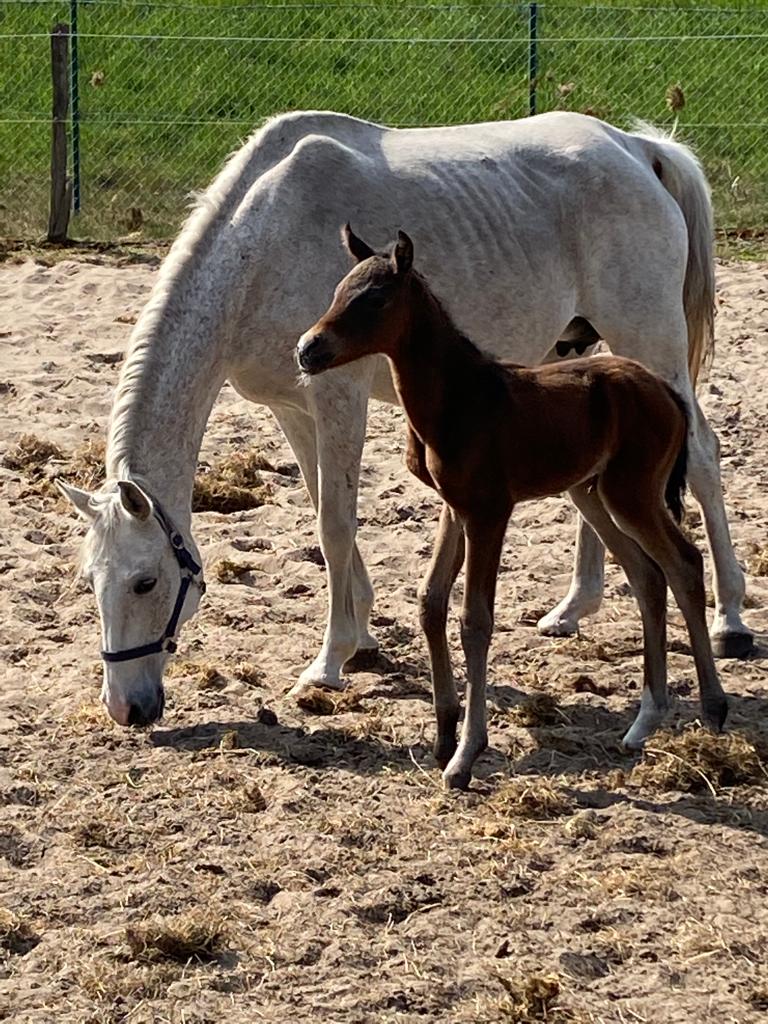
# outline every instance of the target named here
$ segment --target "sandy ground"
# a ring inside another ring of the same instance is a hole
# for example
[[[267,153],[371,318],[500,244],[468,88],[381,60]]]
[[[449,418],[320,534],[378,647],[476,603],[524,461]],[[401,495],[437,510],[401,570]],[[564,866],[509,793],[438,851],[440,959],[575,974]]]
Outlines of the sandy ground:
[[[195,525],[211,581],[203,610],[183,635],[163,724],[139,733],[113,727],[99,708],[98,634],[93,600],[73,579],[81,528],[69,510],[12,468],[0,470],[0,1018],[21,1022],[491,1022],[758,1022],[768,1010],[766,845],[768,794],[761,768],[741,786],[716,773],[688,792],[643,776],[617,744],[637,705],[641,675],[639,619],[621,572],[609,564],[606,602],[577,640],[540,639],[532,624],[567,588],[574,533],[572,509],[560,499],[522,507],[508,533],[490,670],[491,749],[481,758],[471,793],[444,795],[429,750],[433,733],[426,654],[417,623],[416,586],[430,551],[437,502],[404,471],[401,413],[379,406],[372,409],[360,504],[361,544],[377,590],[374,624],[383,648],[378,662],[352,676],[355,700],[324,717],[298,709],[284,694],[320,645],[326,602],[325,571],[317,555],[313,516],[303,489],[291,475],[264,473],[273,501],[251,512],[198,515]],[[112,266],[96,257],[93,262],[7,263],[0,267],[0,458],[26,432],[54,442],[68,453],[101,436],[130,324],[152,285],[154,266]],[[738,555],[749,566],[768,539],[768,268],[763,264],[720,265],[719,354],[702,399],[722,440],[724,477]],[[756,659],[720,662],[724,684],[733,697],[732,733],[766,734],[768,577],[750,574],[747,619],[763,635]],[[277,463],[293,460],[272,418],[226,389],[215,407],[201,459],[249,448]],[[189,912],[210,929],[211,956],[155,950],[140,929],[161,914],[167,929]],[[680,617],[670,610],[670,669],[677,725],[696,719],[695,678]],[[235,583],[217,582],[215,567],[223,557],[251,566]],[[454,601],[450,644],[459,658]],[[554,698],[547,706],[529,699],[542,690]]]

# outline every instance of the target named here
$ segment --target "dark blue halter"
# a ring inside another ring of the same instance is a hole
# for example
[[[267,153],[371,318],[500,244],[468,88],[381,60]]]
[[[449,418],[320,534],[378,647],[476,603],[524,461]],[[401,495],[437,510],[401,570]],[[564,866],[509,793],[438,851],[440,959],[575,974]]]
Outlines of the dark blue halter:
[[[198,586],[201,596],[206,592],[206,585],[202,577],[202,567],[195,560],[185,545],[182,535],[175,528],[156,501],[152,500],[153,513],[168,538],[181,573],[181,577],[179,589],[170,619],[161,638],[154,642],[116,652],[102,651],[101,655],[103,660],[109,663],[124,662],[163,652],[173,654],[176,650],[175,638],[179,621],[190,585],[194,583]]]

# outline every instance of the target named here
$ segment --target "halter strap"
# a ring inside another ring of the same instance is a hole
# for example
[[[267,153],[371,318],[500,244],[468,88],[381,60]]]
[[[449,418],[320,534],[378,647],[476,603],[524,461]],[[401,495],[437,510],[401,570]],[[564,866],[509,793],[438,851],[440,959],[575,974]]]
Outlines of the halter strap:
[[[175,527],[157,502],[152,498],[153,513],[168,539],[179,567],[181,576],[179,589],[171,616],[162,636],[154,642],[115,652],[102,650],[101,657],[105,662],[116,663],[128,661],[163,652],[173,654],[176,650],[175,638],[179,621],[190,585],[194,583],[198,586],[201,596],[206,592],[206,585],[201,576],[202,569],[185,545],[182,535]]]

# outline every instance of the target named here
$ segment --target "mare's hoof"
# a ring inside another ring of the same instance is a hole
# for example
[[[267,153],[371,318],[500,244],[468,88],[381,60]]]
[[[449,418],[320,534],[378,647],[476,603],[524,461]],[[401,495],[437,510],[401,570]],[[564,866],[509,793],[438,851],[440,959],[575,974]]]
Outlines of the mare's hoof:
[[[375,647],[358,649],[356,653],[343,664],[342,671],[346,673],[350,673],[370,671],[381,667],[385,667],[387,663],[379,650],[378,646]]]
[[[319,689],[326,689],[336,691],[340,691],[345,689],[347,685],[347,681],[338,677],[332,679],[327,677],[320,677],[316,678],[307,672],[305,672],[288,692],[286,696],[295,700],[310,693],[314,690]]]
[[[471,781],[471,770],[463,769],[455,769],[450,772],[447,768],[443,773],[443,779],[445,788],[450,789],[467,790]]]
[[[749,657],[754,651],[755,647],[753,634],[749,632],[741,633],[727,633],[712,639],[713,654],[717,658],[736,658],[741,659]]]
[[[538,620],[537,629],[541,635],[552,637],[565,637],[577,635],[579,630],[578,623],[572,620],[563,618],[551,613]]]

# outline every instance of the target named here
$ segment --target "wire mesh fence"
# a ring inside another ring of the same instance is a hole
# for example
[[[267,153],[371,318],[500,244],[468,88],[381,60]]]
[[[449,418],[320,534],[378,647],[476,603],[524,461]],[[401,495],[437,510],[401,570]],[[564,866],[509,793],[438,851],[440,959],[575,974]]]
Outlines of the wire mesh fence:
[[[108,240],[130,234],[147,238],[172,237],[185,213],[189,193],[206,185],[225,156],[266,116],[287,109],[336,109],[396,126],[431,125],[517,117],[553,109],[584,110],[624,127],[636,116],[667,127],[677,120],[679,136],[697,147],[713,185],[718,223],[726,227],[763,227],[768,215],[768,7],[631,6],[469,2],[422,4],[388,0],[330,3],[129,2],[122,0],[0,0],[0,234],[34,238],[46,228],[50,183],[51,91],[50,31],[57,22],[70,27],[69,169],[76,210],[70,234]]]

